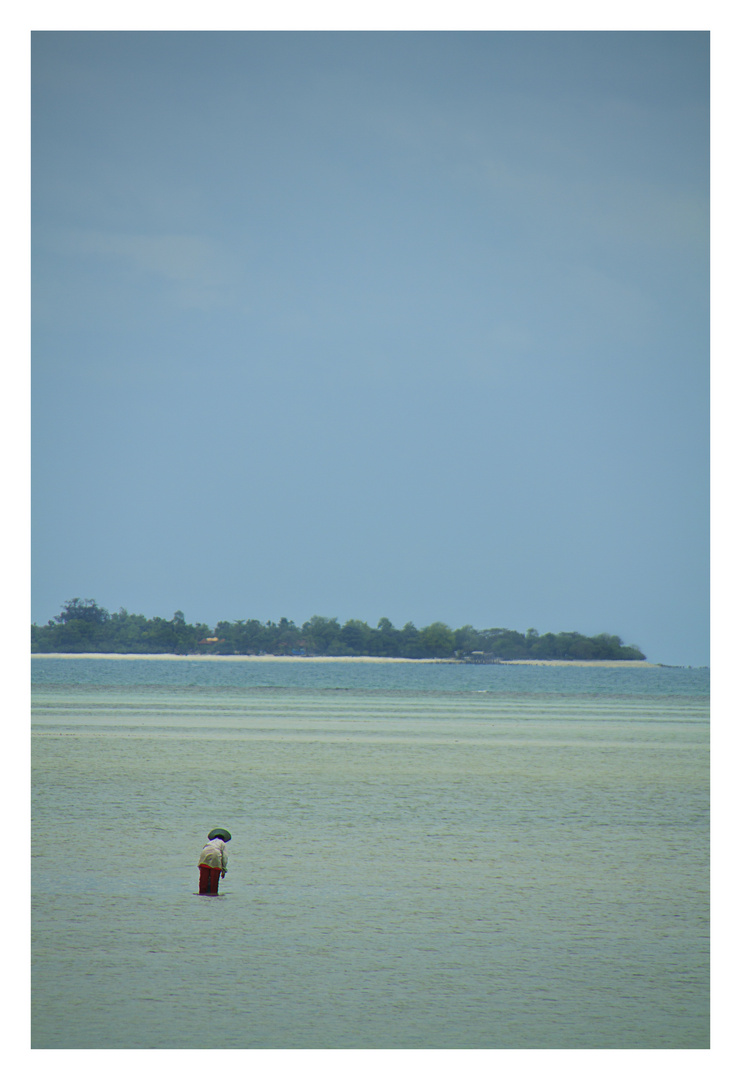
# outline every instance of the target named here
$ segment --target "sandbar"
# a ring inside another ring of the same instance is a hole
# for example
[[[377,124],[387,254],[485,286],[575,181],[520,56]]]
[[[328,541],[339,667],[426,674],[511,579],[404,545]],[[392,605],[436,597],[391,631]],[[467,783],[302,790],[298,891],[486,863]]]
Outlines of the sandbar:
[[[190,661],[232,661],[295,663],[361,663],[462,664],[466,661],[449,658],[410,658],[363,656],[301,656],[269,655],[178,654],[68,653],[31,653],[32,657],[47,657],[68,659],[145,660]],[[646,661],[630,660],[556,660],[519,659],[496,661],[503,665],[626,668],[651,668],[659,666]]]
[[[231,654],[159,654],[87,653],[31,653],[32,657],[43,656],[68,659],[74,658],[115,660],[117,659],[191,661],[197,660],[218,661],[278,662],[285,663],[295,662],[304,663],[327,662],[336,663],[359,662],[372,663],[460,663],[454,659],[438,659],[432,658],[416,659],[393,657],[355,656],[298,656],[261,654],[257,655]]]

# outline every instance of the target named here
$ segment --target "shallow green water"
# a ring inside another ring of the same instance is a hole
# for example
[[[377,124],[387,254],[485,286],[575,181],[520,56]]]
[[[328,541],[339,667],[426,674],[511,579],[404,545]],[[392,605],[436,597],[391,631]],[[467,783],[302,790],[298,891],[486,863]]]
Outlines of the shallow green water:
[[[708,1045],[708,727],[706,674],[633,672],[629,680],[580,668],[554,678],[554,669],[508,669],[485,672],[422,665],[313,665],[253,665],[148,661],[65,661],[34,661],[33,816],[33,1042],[36,1047],[125,1048],[412,1048],[703,1047]],[[231,829],[230,870],[218,898],[197,896],[197,859],[205,833],[216,823]]]

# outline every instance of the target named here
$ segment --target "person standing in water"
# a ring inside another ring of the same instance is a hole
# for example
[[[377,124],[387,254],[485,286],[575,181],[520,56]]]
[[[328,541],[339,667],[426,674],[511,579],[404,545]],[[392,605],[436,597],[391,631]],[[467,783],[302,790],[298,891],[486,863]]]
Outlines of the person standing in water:
[[[218,895],[219,877],[223,878],[226,874],[227,861],[226,844],[231,838],[231,834],[225,829],[217,828],[208,833],[208,843],[204,846],[199,861],[200,878],[199,883],[199,894]]]

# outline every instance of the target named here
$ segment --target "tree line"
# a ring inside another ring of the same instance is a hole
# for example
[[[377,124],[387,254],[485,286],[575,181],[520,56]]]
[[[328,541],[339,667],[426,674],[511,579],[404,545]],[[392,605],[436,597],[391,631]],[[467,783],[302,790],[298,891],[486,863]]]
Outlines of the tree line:
[[[396,629],[388,618],[381,618],[376,627],[352,618],[340,626],[339,620],[316,615],[299,626],[285,618],[264,623],[254,619],[218,622],[214,628],[202,623],[188,624],[182,611],[176,611],[171,620],[128,613],[124,608],[112,614],[92,600],[76,598],[66,602],[61,612],[44,626],[31,625],[31,652],[36,653],[90,653],[206,655],[254,655],[359,656],[481,660],[539,659],[588,660],[645,660],[645,656],[637,646],[626,646],[618,636],[602,633],[590,638],[574,631],[540,634],[532,627],[525,633],[502,628],[478,630],[468,624],[454,631],[444,622],[434,622],[418,630],[411,621]]]

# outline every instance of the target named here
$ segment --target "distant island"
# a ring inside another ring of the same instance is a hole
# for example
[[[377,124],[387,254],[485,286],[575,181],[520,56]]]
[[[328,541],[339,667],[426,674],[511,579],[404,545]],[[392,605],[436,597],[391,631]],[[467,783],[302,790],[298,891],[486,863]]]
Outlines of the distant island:
[[[31,653],[79,653],[310,656],[341,657],[365,656],[387,658],[464,660],[470,663],[491,663],[507,660],[646,660],[638,646],[625,646],[619,637],[605,633],[589,637],[574,631],[541,634],[532,627],[524,633],[502,628],[478,630],[468,624],[454,631],[444,622],[435,622],[418,630],[411,621],[398,630],[387,618],[381,618],[375,628],[353,618],[341,626],[336,618],[316,616],[299,626],[285,618],[264,624],[254,619],[218,622],[214,628],[199,623],[189,624],[180,610],[170,620],[127,613],[123,608],[113,615],[90,599],[75,598],[65,603],[60,614],[43,626],[31,625]]]

